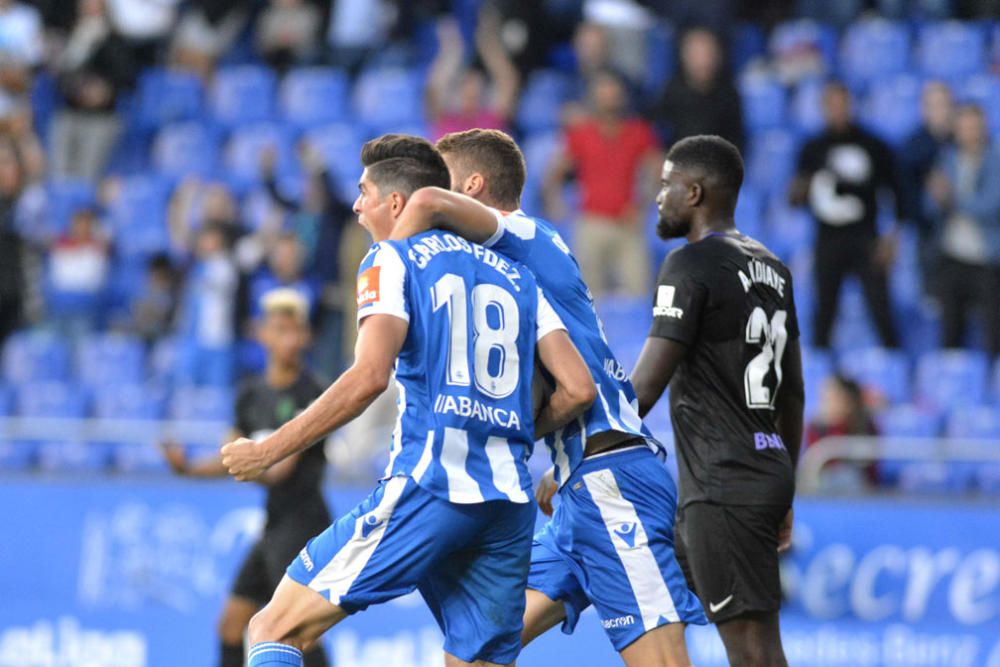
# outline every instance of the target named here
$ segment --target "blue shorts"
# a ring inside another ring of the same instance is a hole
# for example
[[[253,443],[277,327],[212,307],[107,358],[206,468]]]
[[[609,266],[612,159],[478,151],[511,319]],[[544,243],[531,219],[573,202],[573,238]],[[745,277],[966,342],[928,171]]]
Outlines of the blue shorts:
[[[571,635],[581,612],[593,604],[615,649],[619,652],[647,632],[668,623],[707,624],[701,602],[689,588],[675,555],[673,522],[676,509],[676,487],[666,468],[646,446],[586,458],[559,491],[560,503],[552,518],[534,538],[528,587],[564,604],[567,616],[562,631]]]
[[[493,501],[476,504],[454,504],[429,493],[407,476],[384,479],[364,501],[308,543],[286,571],[291,579],[316,591],[349,614],[419,589],[445,635],[445,651],[467,662],[482,660],[503,664],[513,662],[519,653],[532,534],[537,510],[536,504]]]

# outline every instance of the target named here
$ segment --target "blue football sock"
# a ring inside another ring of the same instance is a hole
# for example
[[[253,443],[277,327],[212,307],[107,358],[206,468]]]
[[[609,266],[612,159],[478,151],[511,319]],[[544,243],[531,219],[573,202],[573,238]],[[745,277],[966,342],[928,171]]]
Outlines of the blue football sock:
[[[264,642],[253,645],[250,649],[248,656],[248,667],[275,667],[281,665],[291,665],[295,667],[302,667],[302,652],[291,646],[275,642]]]

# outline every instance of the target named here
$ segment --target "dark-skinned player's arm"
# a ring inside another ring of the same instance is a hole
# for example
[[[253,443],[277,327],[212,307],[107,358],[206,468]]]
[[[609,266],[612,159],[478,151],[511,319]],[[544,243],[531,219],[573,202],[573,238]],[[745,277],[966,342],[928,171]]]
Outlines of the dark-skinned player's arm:
[[[241,481],[257,480],[269,468],[285,458],[302,451],[361,414],[388,386],[396,359],[405,341],[409,325],[406,320],[389,314],[374,314],[362,319],[355,349],[355,362],[332,385],[305,410],[259,443],[241,438],[222,447],[222,460],[232,476]]]
[[[496,212],[485,205],[466,195],[435,187],[425,187],[415,191],[408,201],[393,230],[390,239],[404,239],[437,228],[453,232],[475,243],[485,243],[497,233],[499,225]]]
[[[803,434],[804,410],[805,393],[799,340],[795,338],[787,343],[782,360],[782,381],[775,404],[775,414],[778,431],[792,461],[793,470],[797,470],[800,450]],[[778,541],[778,551],[783,552],[789,549],[791,545],[794,511],[790,508],[779,530]]]
[[[640,417],[645,417],[661,397],[678,366],[687,352],[687,345],[672,339],[649,336],[646,340],[631,375],[631,380],[637,395]]]
[[[537,353],[539,361],[555,381],[555,389],[541,409],[535,422],[535,438],[538,439],[564,426],[584,412],[597,397],[596,387],[589,369],[564,328],[550,332],[537,342]]]

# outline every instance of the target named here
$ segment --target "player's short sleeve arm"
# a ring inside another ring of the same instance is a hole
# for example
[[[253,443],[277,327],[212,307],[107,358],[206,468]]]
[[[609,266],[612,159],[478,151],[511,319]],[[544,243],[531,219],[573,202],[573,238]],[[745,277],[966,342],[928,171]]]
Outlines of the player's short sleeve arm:
[[[688,345],[694,342],[697,335],[703,311],[709,294],[706,288],[691,271],[689,263],[684,261],[683,256],[675,252],[667,257],[660,269],[653,301],[653,321],[649,335],[653,337],[672,339]]]
[[[409,322],[410,316],[406,296],[406,266],[395,247],[387,243],[380,243],[373,247],[359,267],[357,286],[357,320],[359,324],[366,317],[376,314],[389,314]]]
[[[501,211],[493,210],[497,220],[497,228],[495,233],[483,243],[484,246],[502,254],[516,261],[524,261],[530,251],[530,242],[535,238],[537,229],[533,220],[519,213],[513,213],[505,216]]]
[[[537,320],[537,333],[536,340],[540,341],[548,334],[558,330],[567,330],[561,319],[544,295],[541,289],[538,287]]]

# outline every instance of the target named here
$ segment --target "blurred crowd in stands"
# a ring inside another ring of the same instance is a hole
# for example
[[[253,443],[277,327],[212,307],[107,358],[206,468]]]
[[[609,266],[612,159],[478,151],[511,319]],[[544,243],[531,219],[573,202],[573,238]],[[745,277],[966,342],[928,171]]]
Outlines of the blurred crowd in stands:
[[[998,0],[755,1],[709,0],[395,0],[0,0],[0,347],[7,341],[0,383],[0,414],[25,414],[20,387],[39,381],[86,382],[73,362],[63,375],[31,370],[31,358],[44,367],[48,346],[79,348],[103,340],[141,348],[139,368],[126,381],[227,388],[263,363],[252,333],[261,295],[275,286],[293,287],[309,300],[315,329],[314,363],[328,377],[351,360],[354,270],[369,245],[351,213],[362,141],[387,131],[414,132],[432,139],[470,127],[502,127],[522,142],[530,168],[523,208],[554,220],[569,239],[625,365],[632,364],[645,331],[653,270],[670,247],[655,238],[654,200],[664,150],[681,137],[704,133],[724,135],[744,152],[748,174],[736,225],[770,245],[793,269],[805,343],[813,433],[875,433],[878,421],[867,412],[903,406],[933,435],[946,431],[951,410],[992,402],[991,361],[1000,351],[1000,156],[991,139],[1000,134],[1000,32]],[[969,348],[968,357],[928,358],[940,348]],[[968,398],[944,397],[944,373]],[[817,398],[827,377],[836,385]]]

